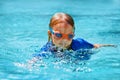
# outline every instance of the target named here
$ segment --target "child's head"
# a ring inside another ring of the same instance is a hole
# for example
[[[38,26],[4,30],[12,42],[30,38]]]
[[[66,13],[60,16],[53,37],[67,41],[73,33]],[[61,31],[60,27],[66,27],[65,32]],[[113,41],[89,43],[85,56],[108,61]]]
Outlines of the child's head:
[[[73,18],[69,15],[64,13],[57,13],[54,15],[53,16],[50,21],[48,33],[49,39],[50,42],[50,38],[52,40],[53,44],[54,44],[59,47],[65,48],[69,48],[71,43],[74,36],[74,32],[75,28],[74,26],[74,22]]]

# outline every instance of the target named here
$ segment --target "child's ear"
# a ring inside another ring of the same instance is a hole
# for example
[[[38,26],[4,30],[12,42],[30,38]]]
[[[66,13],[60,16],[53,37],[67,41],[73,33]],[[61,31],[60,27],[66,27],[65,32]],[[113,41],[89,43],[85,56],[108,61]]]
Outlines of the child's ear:
[[[51,33],[49,29],[48,32],[48,36],[51,36]]]
[[[48,42],[49,42],[51,38],[51,33],[49,29],[48,31]]]

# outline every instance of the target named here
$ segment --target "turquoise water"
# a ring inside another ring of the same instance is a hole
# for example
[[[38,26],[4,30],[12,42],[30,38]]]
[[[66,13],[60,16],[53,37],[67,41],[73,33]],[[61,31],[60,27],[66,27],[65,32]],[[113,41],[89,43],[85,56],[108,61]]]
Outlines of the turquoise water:
[[[98,0],[97,2],[94,0],[59,0],[61,1],[55,0],[25,0],[27,1],[21,0],[0,0],[0,80],[120,80],[119,75],[120,77],[120,21],[120,4],[119,0]],[[92,43],[100,43],[115,44],[119,46],[116,48],[108,47],[110,48],[101,48],[98,50],[100,51],[95,54],[91,56],[90,60],[84,61],[79,62],[79,64],[76,64],[72,62],[68,63],[63,60],[58,59],[54,58],[43,59],[42,61],[38,61],[36,64],[32,65],[32,66],[28,64],[28,61],[32,58],[32,54],[35,53],[35,50],[40,49],[47,41],[47,33],[49,21],[51,17],[55,12],[65,12],[71,14],[75,21],[76,30],[75,34],[76,34],[75,38],[80,37]]]

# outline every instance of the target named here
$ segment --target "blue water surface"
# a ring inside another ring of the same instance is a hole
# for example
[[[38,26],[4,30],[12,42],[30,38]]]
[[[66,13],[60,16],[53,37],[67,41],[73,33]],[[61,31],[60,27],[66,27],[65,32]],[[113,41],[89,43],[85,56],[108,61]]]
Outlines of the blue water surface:
[[[118,0],[64,0],[0,0],[0,80],[120,80],[120,26],[120,1]],[[57,12],[63,12],[68,13],[74,18],[76,30],[75,31],[75,38],[80,37],[92,43],[109,44],[113,44],[118,45],[116,48],[112,47],[106,47],[95,50],[95,54],[93,54],[89,60],[74,62],[72,58],[68,63],[65,59],[55,58],[51,57],[43,59],[32,65],[27,62],[33,58],[32,54],[36,52],[34,51],[39,49],[46,43],[48,39],[47,32],[49,24],[49,21],[52,16],[52,15]]]

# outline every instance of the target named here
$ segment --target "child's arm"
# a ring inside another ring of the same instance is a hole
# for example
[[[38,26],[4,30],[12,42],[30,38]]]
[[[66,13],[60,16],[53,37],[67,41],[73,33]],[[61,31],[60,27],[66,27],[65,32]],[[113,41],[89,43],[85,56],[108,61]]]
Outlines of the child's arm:
[[[94,44],[94,48],[107,47],[117,47],[117,45],[111,44]]]

